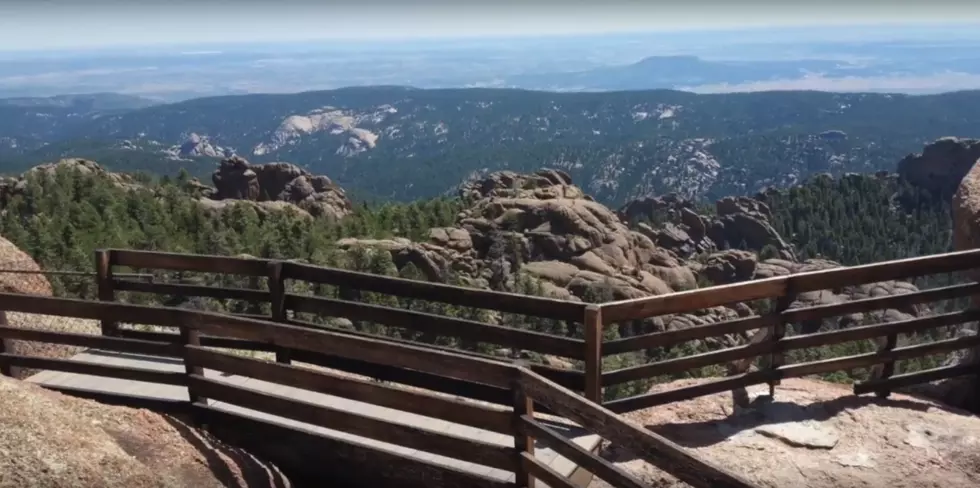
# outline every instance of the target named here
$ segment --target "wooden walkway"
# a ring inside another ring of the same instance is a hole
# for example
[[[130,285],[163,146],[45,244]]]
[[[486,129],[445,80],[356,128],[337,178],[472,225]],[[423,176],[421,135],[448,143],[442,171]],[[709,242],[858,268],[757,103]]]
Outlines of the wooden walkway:
[[[280,385],[246,377],[231,375],[211,370],[205,370],[206,377],[237,386],[280,395],[405,425],[439,431],[508,447],[514,447],[513,437],[472,427],[330,395]],[[276,416],[226,403],[209,400],[209,405],[227,411],[288,426],[311,430],[330,437],[415,458],[504,481],[514,481],[514,473],[381,442]],[[188,393],[185,387],[150,383],[54,371],[43,371],[27,379],[40,385],[63,386],[104,392],[174,400],[188,400]],[[184,365],[181,359],[89,350],[74,356],[73,360],[108,365],[150,369],[161,371],[184,372]],[[535,456],[561,475],[586,484],[592,477],[546,446],[537,445]],[[548,425],[565,434],[567,438],[589,451],[595,451],[602,439],[598,436],[590,434],[571,424],[548,421]],[[547,486],[539,481],[537,486]]]

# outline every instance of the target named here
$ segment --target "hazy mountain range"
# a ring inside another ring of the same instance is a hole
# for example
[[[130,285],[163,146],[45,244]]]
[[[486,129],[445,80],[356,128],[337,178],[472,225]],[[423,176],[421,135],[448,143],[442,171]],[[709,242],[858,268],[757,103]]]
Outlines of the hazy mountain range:
[[[590,193],[610,204],[639,196],[675,192],[691,198],[715,198],[794,184],[813,174],[893,170],[898,160],[940,136],[975,136],[980,123],[980,91],[923,96],[860,93],[780,92],[704,95],[668,90],[628,91],[597,93],[561,93],[503,89],[415,89],[395,87],[366,87],[292,94],[222,96],[146,107],[146,100],[113,95],[0,102],[0,172],[17,172],[38,163],[66,157],[88,157],[116,170],[141,170],[172,175],[182,167],[206,179],[219,159],[237,153],[253,162],[288,161],[327,175],[357,195],[408,200],[450,192],[463,179],[499,169],[526,171],[549,167],[566,170]]]
[[[491,40],[404,42],[211,45],[69,52],[0,53],[0,97],[31,97],[78,93],[113,92],[170,101],[217,95],[260,93],[290,93],[355,86],[395,85],[422,88],[494,87],[562,91],[644,89],[680,89],[702,93],[805,89],[809,90],[931,93],[980,88],[980,35],[957,29],[919,33],[913,29],[893,29],[879,36],[869,27],[856,35],[850,30],[795,31],[693,32]]]

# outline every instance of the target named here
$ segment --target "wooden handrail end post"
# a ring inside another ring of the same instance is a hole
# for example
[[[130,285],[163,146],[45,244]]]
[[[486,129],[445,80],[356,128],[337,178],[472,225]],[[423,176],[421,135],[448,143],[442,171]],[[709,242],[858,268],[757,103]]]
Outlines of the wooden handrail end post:
[[[99,301],[114,302],[115,298],[113,283],[112,260],[112,251],[100,249],[95,251],[95,261],[98,296]],[[101,333],[106,336],[119,336],[119,324],[114,321],[104,319],[100,321]]]
[[[514,367],[515,377],[512,383],[513,409],[512,426],[514,437],[515,486],[522,488],[535,488],[535,479],[525,468],[523,457],[524,452],[533,457],[535,453],[534,439],[528,435],[525,435],[522,426],[522,416],[533,418],[534,412],[533,401],[527,394],[520,380],[522,373],[521,367]]]
[[[585,355],[584,359],[585,365],[585,387],[584,396],[594,402],[601,405],[603,400],[602,389],[602,359],[603,323],[601,305],[589,304],[585,310],[584,319]]]
[[[283,273],[283,261],[270,261],[267,266],[268,274],[268,283],[271,299],[271,317],[273,321],[278,323],[287,324],[288,320],[285,301],[286,296],[285,289],[285,277]],[[287,364],[291,363],[291,356],[288,349],[282,348],[276,351],[276,361],[280,363]]]

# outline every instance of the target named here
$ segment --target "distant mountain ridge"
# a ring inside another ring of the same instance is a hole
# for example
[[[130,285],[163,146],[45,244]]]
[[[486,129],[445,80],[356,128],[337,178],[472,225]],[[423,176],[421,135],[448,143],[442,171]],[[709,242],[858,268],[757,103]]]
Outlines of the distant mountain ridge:
[[[293,94],[222,96],[128,110],[80,113],[58,108],[0,104],[0,155],[0,172],[20,172],[36,163],[68,157],[94,158],[113,170],[137,170],[174,174],[181,166],[200,176],[208,176],[216,158],[236,154],[254,162],[287,161],[330,177],[356,195],[388,199],[409,200],[452,192],[461,180],[504,169],[524,172],[544,167],[564,170],[600,201],[615,205],[640,196],[676,193],[688,198],[714,199],[792,185],[814,174],[894,170],[897,162],[930,141],[946,136],[973,137],[980,126],[980,90],[924,96],[861,93],[775,92],[704,95],[668,90],[626,91],[598,93],[560,93],[502,89],[418,89],[399,87],[361,87]]]
[[[632,64],[617,66],[608,66],[572,73],[550,73],[523,75],[508,78],[507,85],[539,89],[578,90],[624,90],[673,89],[703,85],[744,83],[780,79],[796,79],[809,73],[819,73],[831,75],[841,75],[845,71],[856,76],[859,68],[834,60],[806,59],[782,61],[724,61],[706,60],[696,56],[681,55],[677,56],[651,56]]]

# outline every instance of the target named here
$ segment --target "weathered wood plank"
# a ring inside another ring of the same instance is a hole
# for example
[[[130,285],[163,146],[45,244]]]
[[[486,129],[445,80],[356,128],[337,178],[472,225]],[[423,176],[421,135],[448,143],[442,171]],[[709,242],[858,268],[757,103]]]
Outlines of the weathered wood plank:
[[[603,374],[603,382],[608,385],[613,385],[664,375],[680,373],[694,369],[733,361],[746,358],[753,358],[770,352],[772,348],[772,342],[754,343],[720,350],[696,354],[642,365],[624,368]]]
[[[695,385],[619,399],[608,402],[603,406],[614,412],[622,413],[691,399],[712,394],[764,383],[773,375],[772,371],[765,370],[740,374]]]
[[[565,320],[580,320],[585,308],[585,304],[575,302],[508,293],[453,286],[437,283],[431,283],[316,266],[292,262],[284,262],[284,273],[288,278],[318,283],[331,284],[409,298],[414,298],[477,308],[490,309],[505,312]]]
[[[16,312],[111,321],[166,326],[177,326],[183,323],[192,322],[197,314],[193,312],[175,308],[146,306],[107,302],[103,302],[25,294],[9,293],[0,293],[0,309]]]
[[[678,343],[722,335],[739,333],[771,326],[781,320],[775,315],[766,315],[743,318],[711,324],[635,336],[611,341],[604,342],[602,349],[604,355],[614,355],[644,349],[672,346]]]
[[[370,339],[381,339],[391,343],[412,346],[422,346],[428,349],[494,361],[501,361],[502,358],[486,354],[444,346],[431,344],[384,336],[317,324],[302,320],[290,319],[285,323],[309,328]],[[584,373],[581,371],[535,363],[531,363],[527,366],[533,371],[572,390],[582,390],[584,386]]]
[[[79,347],[149,355],[167,356],[180,355],[182,349],[180,345],[175,343],[171,344],[145,340],[86,334],[22,328],[18,327],[0,326],[0,337],[11,340],[31,341],[67,345]]]
[[[293,399],[240,386],[234,386],[192,374],[188,382],[191,387],[206,397],[282,417],[395,445],[406,447],[495,468],[512,471],[516,468],[509,448],[443,433],[419,427],[414,427],[390,422],[300,400]]]
[[[95,263],[98,300],[105,302],[112,302],[116,299],[113,287],[113,271],[111,263],[111,256],[109,252],[104,250],[97,250],[95,253]],[[118,331],[118,323],[108,319],[100,319],[100,325],[103,335],[108,336],[114,336]]]
[[[186,385],[186,380],[183,373],[179,373],[120,366],[112,366],[67,359],[59,359],[25,356],[5,353],[0,355],[0,364],[6,364],[30,369],[53,370],[86,375],[98,376],[153,383],[181,386]]]
[[[536,460],[535,451],[535,439],[520,428],[521,418],[525,416],[533,419],[534,413],[534,407],[533,400],[526,395],[524,390],[520,386],[519,382],[515,380],[512,390],[513,398],[513,410],[510,415],[511,427],[514,436],[515,472],[515,483],[519,486],[524,486],[528,488],[534,488],[536,484],[532,471],[529,470],[524,461],[525,456]]]
[[[272,422],[225,411],[213,406],[193,404],[194,412],[215,436],[281,468],[296,486],[317,486],[330,487],[342,483],[349,486],[415,488],[515,488],[512,483],[440,465],[414,457],[382,450],[335,438],[307,429]],[[309,459],[317,459],[314,464]]]
[[[602,305],[603,322],[609,324],[617,322],[698,310],[728,304],[780,296],[786,291],[786,277],[776,277],[767,279],[698,289],[657,296],[611,302]]]
[[[965,297],[980,294],[980,283],[968,283],[923,290],[916,292],[876,297],[788,310],[782,313],[783,318],[790,323],[796,323],[817,320],[856,313],[863,313],[869,311],[903,307],[919,304]]]
[[[522,369],[519,376],[521,385],[529,397],[547,406],[569,419],[596,433],[696,488],[751,488],[755,486],[741,477],[699,458],[668,439],[632,424],[609,410],[595,404],[554,383],[527,370]]]
[[[269,382],[318,392],[439,419],[509,435],[513,433],[509,413],[454,399],[423,392],[408,391],[369,381],[342,377],[326,372],[212,351],[191,346],[187,352],[187,357],[191,363],[201,367]]]
[[[908,278],[918,276],[963,271],[980,267],[980,249],[875,263],[867,265],[839,268],[705,288],[658,296],[612,302],[603,305],[604,323],[609,323],[691,311],[727,304],[782,296],[790,286],[797,293]]]
[[[218,299],[229,299],[256,302],[269,302],[271,298],[269,292],[240,288],[168,283],[149,282],[125,279],[114,279],[112,282],[116,290],[145,293],[193,297],[206,297]]]
[[[976,365],[972,364],[959,365],[942,367],[894,376],[890,378],[881,380],[872,380],[854,384],[854,394],[859,395],[884,389],[893,390],[904,387],[957,377],[976,374],[977,370]]]
[[[535,481],[541,481],[550,488],[579,488],[570,480],[537,459],[533,455],[526,453],[521,453],[521,467],[522,471],[528,473],[532,480],[524,484],[517,484],[516,486],[521,487],[534,488],[536,485]]]
[[[247,275],[262,276],[266,275],[266,265],[270,260],[208,255],[188,254],[116,249],[110,249],[110,261],[112,265],[141,269],[156,269]]]
[[[962,324],[980,319],[980,310],[966,310],[938,315],[871,325],[854,327],[832,331],[783,338],[780,342],[785,350],[801,349],[875,338],[890,334],[906,334],[941,327]]]
[[[559,454],[592,474],[609,483],[616,488],[650,488],[649,486],[606,460],[584,449],[547,426],[528,416],[522,416],[520,428],[525,434],[534,438],[555,450]]]
[[[289,294],[286,299],[286,307],[295,311],[347,318],[353,320],[361,320],[433,334],[530,350],[544,354],[549,354],[576,359],[584,359],[585,341],[565,337],[489,324],[439,315],[362,303],[319,297],[311,297]]]
[[[904,279],[912,277],[970,270],[980,266],[980,249],[955,252],[888,261],[864,265],[831,269],[798,274],[789,276],[797,293],[825,289],[832,289],[862,284]]]
[[[601,307],[590,303],[586,310],[583,323],[585,335],[585,341],[581,349],[584,353],[584,366],[585,371],[584,378],[585,385],[584,392],[585,397],[596,403],[603,403],[603,381],[602,364],[603,354],[602,350],[604,334],[604,330]]]
[[[216,336],[227,336],[270,343],[277,346],[309,351],[392,366],[418,370],[453,378],[482,383],[507,389],[512,375],[510,366],[497,362],[483,360],[463,355],[440,352],[421,347],[399,345],[381,340],[356,337],[302,327],[221,315],[212,314],[202,317],[201,323],[194,325],[204,333]]]

